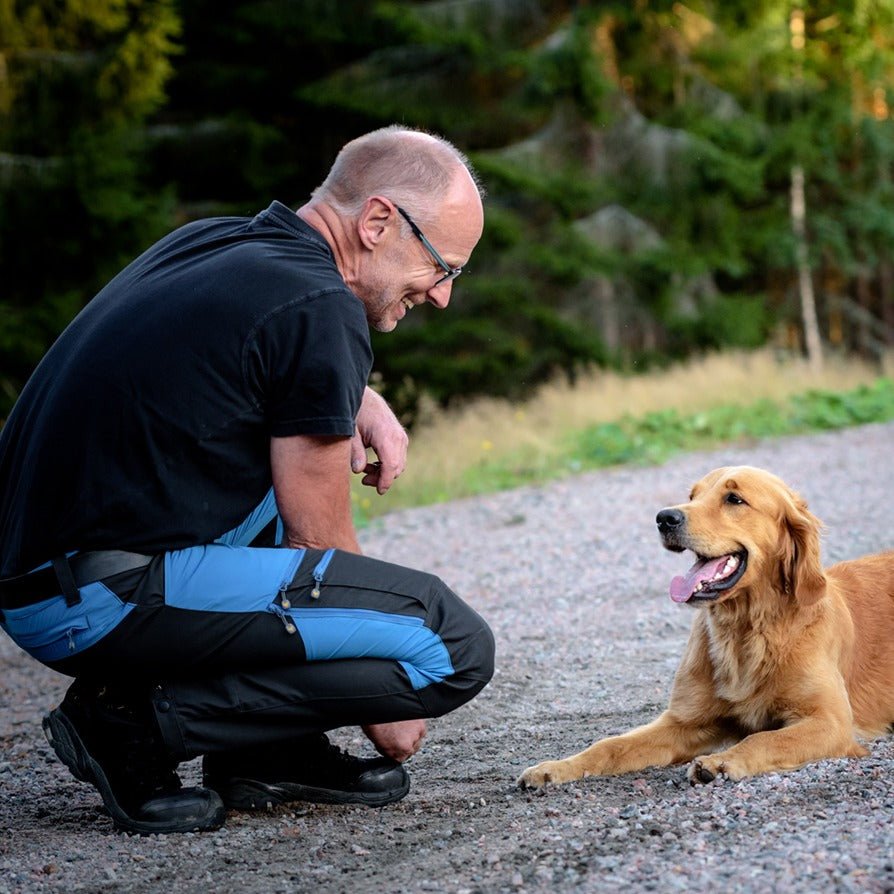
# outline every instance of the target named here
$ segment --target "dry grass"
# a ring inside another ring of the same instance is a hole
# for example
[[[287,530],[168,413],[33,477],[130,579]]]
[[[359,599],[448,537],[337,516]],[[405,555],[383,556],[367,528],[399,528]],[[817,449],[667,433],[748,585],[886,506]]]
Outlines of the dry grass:
[[[545,470],[559,451],[566,434],[596,423],[616,421],[626,415],[641,416],[649,412],[671,408],[688,413],[723,406],[747,405],[764,398],[779,403],[791,396],[811,390],[846,391],[879,379],[879,367],[829,358],[820,374],[812,373],[804,361],[780,357],[768,349],[755,352],[741,352],[712,355],[658,371],[635,375],[598,371],[582,377],[572,386],[562,379],[543,386],[529,401],[518,404],[492,399],[478,399],[455,411],[427,410],[411,439],[408,469],[384,499],[354,491],[361,514],[368,517],[399,507],[464,496],[470,492],[464,475],[470,468],[509,453],[530,458]]]

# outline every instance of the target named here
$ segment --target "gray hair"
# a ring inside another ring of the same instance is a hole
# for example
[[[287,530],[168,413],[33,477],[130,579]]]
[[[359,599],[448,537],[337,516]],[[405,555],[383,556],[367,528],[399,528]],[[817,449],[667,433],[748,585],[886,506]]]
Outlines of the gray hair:
[[[421,225],[431,221],[439,203],[452,184],[459,168],[465,167],[483,198],[483,189],[466,156],[444,138],[419,130],[392,124],[354,139],[341,149],[323,183],[314,190],[311,198],[325,202],[344,215],[354,217],[360,215],[369,196],[382,195],[403,208]]]

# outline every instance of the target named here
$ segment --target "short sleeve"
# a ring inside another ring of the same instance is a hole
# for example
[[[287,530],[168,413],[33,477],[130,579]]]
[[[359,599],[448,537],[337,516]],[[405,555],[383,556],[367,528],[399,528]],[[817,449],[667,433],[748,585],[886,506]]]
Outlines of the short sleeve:
[[[283,437],[299,434],[311,434],[351,436],[372,363],[368,326],[361,302],[348,290],[325,290],[302,298],[281,307],[258,325],[246,342],[243,367],[247,388],[266,419],[272,436]]]

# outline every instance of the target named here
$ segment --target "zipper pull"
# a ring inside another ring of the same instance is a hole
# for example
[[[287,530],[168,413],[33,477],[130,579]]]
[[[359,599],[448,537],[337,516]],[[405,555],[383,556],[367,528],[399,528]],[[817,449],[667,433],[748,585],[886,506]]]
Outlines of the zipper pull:
[[[73,629],[69,629],[67,633],[68,642],[68,646],[69,652],[73,653],[76,647],[74,642]]]
[[[313,577],[315,584],[310,595],[312,599],[319,599],[321,592],[321,587],[324,574],[335,552],[334,548],[330,548],[325,551],[313,572]]]
[[[280,604],[282,608],[287,610],[291,607],[291,603],[287,595],[287,585],[283,585],[279,591],[280,597]]]
[[[270,610],[279,617],[283,624],[286,631],[289,635],[296,633],[297,629],[292,618],[283,611],[281,607],[275,604],[271,604]]]

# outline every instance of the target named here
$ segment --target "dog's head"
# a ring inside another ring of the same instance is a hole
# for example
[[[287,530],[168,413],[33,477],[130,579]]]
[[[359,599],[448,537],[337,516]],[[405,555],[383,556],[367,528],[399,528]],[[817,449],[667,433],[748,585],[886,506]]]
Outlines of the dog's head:
[[[745,588],[777,591],[794,596],[800,605],[810,605],[825,594],[826,579],[822,568],[819,543],[820,521],[808,511],[806,503],[778,477],[761,469],[741,466],[719,468],[709,473],[692,488],[689,502],[660,510],[656,519],[663,546],[674,551],[692,550],[698,559],[687,574],[673,579],[670,596],[677,602],[712,603],[727,600]]]

